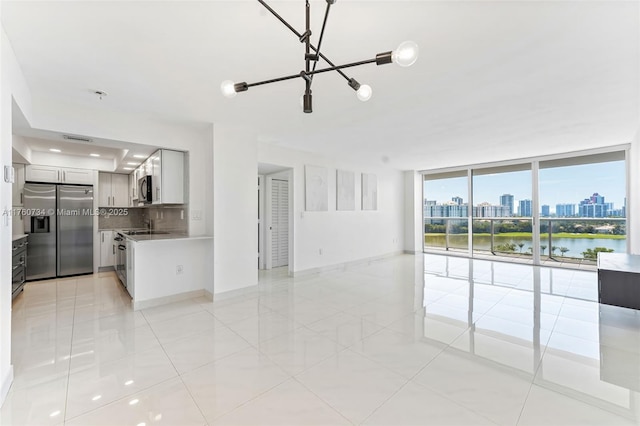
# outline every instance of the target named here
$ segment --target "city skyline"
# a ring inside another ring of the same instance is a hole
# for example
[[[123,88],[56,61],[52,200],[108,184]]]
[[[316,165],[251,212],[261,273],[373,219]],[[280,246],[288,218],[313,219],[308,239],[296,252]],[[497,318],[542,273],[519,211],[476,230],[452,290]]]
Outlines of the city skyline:
[[[544,169],[540,169],[539,176],[540,205],[550,205],[550,214],[555,214],[556,204],[573,204],[578,205],[581,201],[595,193],[603,194],[609,203],[613,203],[616,209],[620,209],[624,206],[626,179],[624,161],[600,163]],[[514,203],[517,207],[521,200],[532,199],[531,188],[531,172],[527,170],[515,172],[474,176],[474,205],[485,203],[496,205],[500,204],[500,197],[506,194],[514,195]],[[451,201],[452,197],[460,197],[468,203],[467,178],[465,176],[443,180],[426,181],[423,194],[426,199],[441,203]]]

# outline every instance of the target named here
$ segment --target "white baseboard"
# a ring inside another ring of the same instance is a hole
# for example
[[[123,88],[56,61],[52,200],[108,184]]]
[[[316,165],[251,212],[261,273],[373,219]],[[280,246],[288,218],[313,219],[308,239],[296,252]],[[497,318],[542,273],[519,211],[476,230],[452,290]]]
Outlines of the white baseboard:
[[[207,290],[204,290],[204,292],[203,297],[209,300],[209,301],[213,301],[213,293]]]
[[[140,301],[134,302],[133,307],[134,311],[154,307],[185,300],[204,296],[207,297],[207,291],[203,289],[162,297]]]
[[[13,381],[14,375],[13,365],[11,365],[6,375],[2,379],[2,385],[0,389],[0,408],[5,400]]]
[[[231,299],[242,297],[249,293],[253,292],[259,286],[256,284],[248,286],[237,289],[225,291],[223,292],[215,293],[213,297],[216,302]]]
[[[299,277],[308,275],[349,269],[350,268],[367,264],[399,255],[403,254],[403,251],[397,251],[382,255],[365,258],[347,262],[323,266],[321,267],[297,271],[294,271],[290,274],[295,277]]]
[[[404,250],[403,253],[406,254],[414,255],[418,254],[422,254],[424,252],[417,250]]]

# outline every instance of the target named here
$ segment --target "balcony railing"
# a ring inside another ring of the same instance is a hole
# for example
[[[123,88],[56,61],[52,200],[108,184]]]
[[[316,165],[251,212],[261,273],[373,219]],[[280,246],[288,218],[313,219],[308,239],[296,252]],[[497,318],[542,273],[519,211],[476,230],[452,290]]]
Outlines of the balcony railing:
[[[626,252],[626,218],[540,218],[540,257],[542,261],[555,261],[594,264],[599,251]],[[483,253],[499,256],[518,257],[531,259],[533,255],[533,218],[519,217],[506,218],[472,218],[472,245],[474,253]],[[424,239],[425,249],[440,249],[467,252],[469,233],[467,218],[429,217],[424,219]]]

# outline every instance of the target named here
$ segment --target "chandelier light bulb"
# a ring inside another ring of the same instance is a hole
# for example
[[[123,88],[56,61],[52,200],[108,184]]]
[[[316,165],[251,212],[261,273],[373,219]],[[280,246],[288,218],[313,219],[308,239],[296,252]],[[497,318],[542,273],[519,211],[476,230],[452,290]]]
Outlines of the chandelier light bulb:
[[[419,50],[418,46],[415,42],[411,41],[405,41],[399,45],[397,49],[392,53],[392,61],[400,66],[404,67],[408,67],[414,64],[418,57]]]
[[[359,88],[356,92],[357,97],[360,101],[365,102],[369,100],[371,98],[372,94],[372,88],[368,85],[364,84],[359,86]]]
[[[234,98],[237,94],[235,90],[234,83],[234,82],[230,80],[226,80],[221,83],[221,91],[223,95],[224,96],[228,98]]]

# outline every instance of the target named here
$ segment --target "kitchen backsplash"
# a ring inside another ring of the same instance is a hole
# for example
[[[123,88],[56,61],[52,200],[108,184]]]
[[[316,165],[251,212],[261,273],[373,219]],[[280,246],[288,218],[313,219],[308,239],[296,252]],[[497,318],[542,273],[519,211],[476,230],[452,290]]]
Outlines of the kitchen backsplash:
[[[144,218],[145,220],[145,209],[139,208],[127,208],[125,209],[113,209],[116,210],[122,210],[127,212],[127,214],[117,215],[99,215],[99,229],[118,229],[141,228],[145,228]]]
[[[181,205],[168,207],[168,206],[144,208],[126,208],[127,215],[101,215],[99,218],[99,229],[119,229],[146,228],[151,220],[152,229],[188,233],[188,225],[187,221],[188,215],[186,206]]]
[[[188,233],[188,225],[187,221],[188,215],[187,208],[183,205],[178,206],[152,207],[144,210],[149,213],[147,217],[151,219],[153,229],[177,232],[181,232]]]

